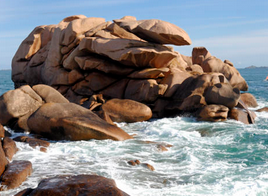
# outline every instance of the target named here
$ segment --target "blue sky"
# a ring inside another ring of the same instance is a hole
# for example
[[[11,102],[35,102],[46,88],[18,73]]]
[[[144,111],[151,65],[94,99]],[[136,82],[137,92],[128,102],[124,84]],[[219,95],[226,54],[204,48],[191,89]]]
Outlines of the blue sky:
[[[174,47],[176,51],[189,56],[191,55],[192,48],[196,46],[204,46],[209,50],[211,54],[223,60],[227,59],[233,62],[236,68],[241,68],[252,65],[259,66],[268,66],[268,0],[176,0],[164,0],[159,1],[155,0],[96,0],[94,1],[84,0],[0,0],[0,69],[9,69],[11,66],[11,61],[19,45],[36,26],[50,24],[56,24],[66,17],[72,15],[82,14],[88,17],[102,17],[109,21],[120,18],[126,15],[130,15],[135,16],[138,20],[145,19],[159,19],[173,23],[182,28],[187,32],[192,40],[192,45],[188,46]]]

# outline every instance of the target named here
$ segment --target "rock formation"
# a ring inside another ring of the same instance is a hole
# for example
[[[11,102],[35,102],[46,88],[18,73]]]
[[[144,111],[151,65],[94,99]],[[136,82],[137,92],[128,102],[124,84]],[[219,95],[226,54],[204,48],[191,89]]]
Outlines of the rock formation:
[[[109,22],[102,18],[88,18],[82,15],[68,17],[56,25],[44,25],[35,28],[21,44],[12,61],[12,79],[17,87],[26,84],[33,86],[39,84],[49,85],[56,89],[70,101],[97,112],[105,118],[109,115],[115,121],[115,114],[100,111],[105,110],[106,106],[100,107],[106,101],[112,99],[128,99],[145,104],[151,108],[153,117],[159,118],[187,112],[193,113],[208,105],[215,104],[225,106],[231,110],[237,105],[240,98],[240,90],[246,91],[248,87],[247,83],[229,60],[222,61],[214,56],[204,47],[193,48],[192,57],[185,56],[173,50],[173,48],[163,44],[186,45],[192,44],[189,35],[181,28],[171,23],[155,19],[149,20],[138,20],[134,17],[128,16]],[[38,89],[33,89],[42,97],[47,94],[45,89],[41,94],[43,86]],[[104,100],[100,102],[93,101],[96,95],[100,95]],[[37,106],[41,106],[38,100],[33,100]],[[120,116],[121,120],[128,121]]]
[[[36,27],[21,44],[12,60],[12,79],[15,85],[15,90],[8,91],[0,97],[0,172],[1,182],[0,191],[18,187],[32,172],[32,164],[27,161],[14,161],[9,163],[17,149],[14,141],[5,136],[5,130],[1,124],[9,126],[15,130],[28,131],[53,140],[80,140],[101,139],[124,140],[133,138],[112,122],[135,122],[148,120],[153,117],[158,118],[189,113],[201,120],[208,121],[223,121],[229,118],[241,121],[247,124],[254,123],[254,113],[248,110],[247,107],[257,107],[256,99],[249,94],[240,94],[240,91],[247,91],[248,85],[244,79],[229,60],[221,60],[215,57],[204,47],[194,47],[191,56],[185,56],[173,50],[170,45],[191,45],[191,40],[188,34],[181,28],[171,23],[155,19],[147,20],[138,20],[134,17],[128,16],[108,22],[103,18],[88,18],[82,15],[76,15],[65,18],[57,25],[44,25]],[[116,187],[114,181],[103,177],[92,175],[82,175],[78,176],[60,176],[42,180],[36,189],[26,189],[17,195],[58,195],[59,193],[69,195],[79,194],[88,195],[128,195]],[[34,148],[39,147],[43,152],[49,146],[48,142],[37,139],[22,136],[15,138],[16,141],[25,142]],[[154,167],[146,163],[141,163],[137,160],[127,162],[131,165],[140,165],[153,171]],[[167,151],[167,145],[157,144],[157,150],[162,151]]]

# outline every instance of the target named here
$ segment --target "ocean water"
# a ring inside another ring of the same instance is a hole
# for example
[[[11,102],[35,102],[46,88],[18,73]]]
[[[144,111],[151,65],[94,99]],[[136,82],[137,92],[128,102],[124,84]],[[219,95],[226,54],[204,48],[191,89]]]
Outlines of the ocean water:
[[[56,142],[52,140],[46,154],[37,149],[33,149],[26,144],[17,142],[19,152],[14,156],[14,160],[30,160],[33,165],[33,174],[17,189],[0,193],[0,195],[13,195],[23,189],[29,187],[34,188],[42,178],[50,177],[61,174],[96,174],[114,179],[118,187],[130,195],[143,196],[174,196],[221,195],[230,196],[234,195],[241,196],[264,196],[268,194],[268,112],[257,113],[256,125],[246,125],[233,120],[218,123],[198,122],[194,118],[184,117],[167,118],[136,123],[121,123],[117,125],[130,134],[136,134],[135,139],[126,141],[96,140],[71,142],[67,141]],[[249,85],[249,92],[255,95],[259,104],[258,108],[268,106],[268,82],[264,81],[268,73],[268,69],[240,69],[240,73],[247,81]],[[14,88],[10,78],[10,71],[0,71],[0,94]],[[139,159],[143,163],[150,163],[156,170],[151,171],[141,166],[129,166],[126,161]],[[158,151],[157,144],[145,142],[148,141],[174,145],[165,152]]]

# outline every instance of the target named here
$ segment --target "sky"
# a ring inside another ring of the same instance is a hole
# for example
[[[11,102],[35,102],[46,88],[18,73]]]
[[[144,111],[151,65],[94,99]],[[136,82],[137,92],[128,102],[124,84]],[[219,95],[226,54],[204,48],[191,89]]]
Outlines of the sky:
[[[93,1],[85,0],[0,0],[0,69],[10,69],[12,59],[20,44],[36,26],[42,25],[57,24],[64,18],[68,16],[81,14],[90,17],[100,17],[104,18],[108,21],[121,18],[127,15],[135,16],[138,20],[149,19],[158,19],[170,22],[184,29],[189,35],[192,41],[192,45],[188,46],[175,46],[174,49],[184,55],[191,56],[192,48],[198,46],[205,46],[211,54],[223,60],[227,59],[231,61],[236,68],[242,68],[253,65],[258,66],[268,66],[268,0],[167,0],[97,0]]]

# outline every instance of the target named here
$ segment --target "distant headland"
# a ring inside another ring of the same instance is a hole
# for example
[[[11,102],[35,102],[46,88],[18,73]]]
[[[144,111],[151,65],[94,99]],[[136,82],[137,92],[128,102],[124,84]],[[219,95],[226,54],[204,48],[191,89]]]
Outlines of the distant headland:
[[[259,67],[252,65],[248,67],[245,67],[245,69],[251,69],[264,68],[268,68],[268,66],[263,66]]]

